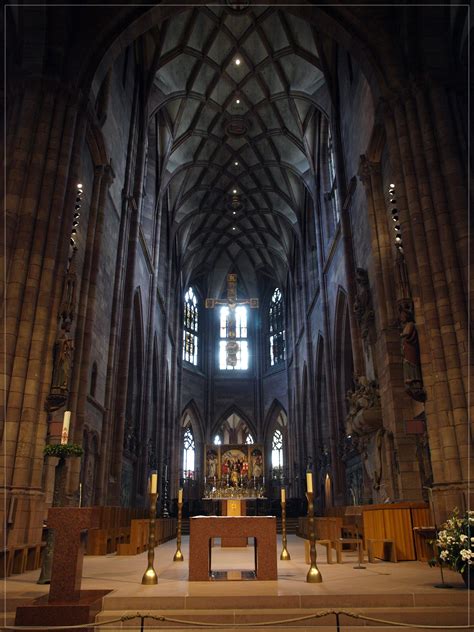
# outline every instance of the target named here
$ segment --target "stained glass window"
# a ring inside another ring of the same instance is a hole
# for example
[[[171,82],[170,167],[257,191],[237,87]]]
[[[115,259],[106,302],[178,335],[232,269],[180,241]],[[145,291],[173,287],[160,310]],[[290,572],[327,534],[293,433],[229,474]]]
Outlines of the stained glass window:
[[[223,370],[248,370],[248,364],[247,318],[247,308],[241,305],[232,310],[227,305],[220,308],[220,329],[219,352],[219,368]],[[234,318],[235,322],[230,321]],[[232,335],[235,330],[235,336]]]
[[[270,364],[273,366],[285,360],[285,334],[282,295],[280,289],[276,288],[273,293],[270,303],[269,310],[269,328]]]
[[[195,454],[195,444],[193,434],[190,425],[184,429],[183,444],[183,476],[186,478],[194,478]]]
[[[184,298],[184,312],[183,335],[183,359],[188,362],[196,366],[198,362],[198,308],[197,299],[192,287],[189,287]]]
[[[337,184],[335,162],[333,142],[331,131],[329,128],[328,132],[327,151],[327,162],[328,178],[329,190],[327,194],[327,197],[331,207],[334,225],[335,225],[339,222],[340,212],[337,191]]]
[[[274,476],[281,476],[283,469],[283,435],[280,429],[277,428],[274,432],[272,439],[272,470]]]

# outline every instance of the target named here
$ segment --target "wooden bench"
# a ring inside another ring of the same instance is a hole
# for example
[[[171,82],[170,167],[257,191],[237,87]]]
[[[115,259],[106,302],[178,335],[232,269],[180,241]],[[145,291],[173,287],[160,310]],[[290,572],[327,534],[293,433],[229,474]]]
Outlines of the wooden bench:
[[[336,548],[337,562],[342,564],[342,553],[344,545],[354,546],[357,551],[359,564],[361,564],[364,560],[363,542],[362,538],[349,538],[343,537],[336,540]]]
[[[147,550],[149,533],[149,519],[136,519],[131,521],[130,534],[130,541],[127,543],[120,543],[117,547],[117,555],[136,555]],[[170,518],[158,518],[155,522],[155,544],[157,545],[176,537],[176,519]]]
[[[41,566],[41,554],[42,550],[45,546],[45,542],[39,543],[12,545],[5,548],[0,552],[0,578],[8,577],[13,574],[21,574],[27,571],[35,570]]]
[[[332,551],[334,547],[337,555],[337,549],[334,542],[331,540],[316,540],[316,544],[324,545],[326,549],[326,560],[329,565],[333,563]],[[305,562],[310,565],[310,542],[306,538],[305,543]],[[339,559],[336,560],[339,562]]]
[[[366,543],[369,563],[375,563],[375,557],[380,557],[377,555],[375,555],[374,549],[374,545],[379,544],[383,545],[382,559],[392,562],[397,563],[397,556],[395,543],[392,539],[374,538],[370,538],[366,539]]]

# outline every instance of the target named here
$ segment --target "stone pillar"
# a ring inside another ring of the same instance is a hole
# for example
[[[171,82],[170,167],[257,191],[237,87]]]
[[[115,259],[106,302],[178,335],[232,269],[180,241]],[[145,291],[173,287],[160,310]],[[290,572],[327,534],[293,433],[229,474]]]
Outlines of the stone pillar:
[[[15,238],[11,239],[7,269],[6,290],[8,299],[4,331],[6,335],[6,418],[3,435],[4,447],[3,490],[19,497],[17,521],[9,535],[10,540],[41,540],[43,452],[46,436],[46,416],[43,405],[51,383],[53,342],[57,332],[57,314],[61,297],[63,273],[66,267],[74,206],[73,202],[84,133],[84,117],[78,117],[79,99],[68,87],[52,81],[31,80],[23,92],[17,130],[12,139],[12,163],[7,184],[7,215],[15,226]]]
[[[389,233],[387,229],[388,220],[382,180],[381,164],[368,161],[365,156],[361,156],[359,174],[366,191],[373,257],[376,271],[374,288],[377,299],[374,303],[380,306],[379,328],[375,352],[384,428],[386,432],[391,433],[396,446],[397,464],[390,451],[390,441],[387,441],[386,464],[391,463],[392,470],[390,478],[384,471],[388,496],[392,499],[422,499],[422,486],[416,453],[416,442],[414,437],[406,434],[406,421],[414,416],[413,402],[406,394],[404,389],[400,337],[396,315],[394,288],[396,284],[395,273],[396,266]]]
[[[453,327],[452,307],[450,301],[449,280],[445,273],[445,265],[448,261],[450,247],[438,241],[450,241],[449,233],[442,232],[443,222],[443,209],[434,209],[432,189],[423,152],[423,142],[429,143],[429,135],[425,129],[423,138],[420,130],[419,113],[425,127],[427,122],[423,108],[418,113],[412,94],[408,92],[393,103],[393,120],[390,114],[386,117],[387,142],[394,171],[399,179],[396,183],[405,252],[411,287],[414,300],[422,353],[421,360],[425,386],[427,393],[426,412],[435,486],[449,486],[467,480],[464,471],[468,461],[464,457],[467,444],[465,394],[459,392],[462,382],[455,350],[457,343]],[[454,505],[462,506],[464,500],[455,488],[444,505],[444,510],[451,511]],[[444,261],[441,251],[447,247]],[[436,192],[437,200],[441,202]]]

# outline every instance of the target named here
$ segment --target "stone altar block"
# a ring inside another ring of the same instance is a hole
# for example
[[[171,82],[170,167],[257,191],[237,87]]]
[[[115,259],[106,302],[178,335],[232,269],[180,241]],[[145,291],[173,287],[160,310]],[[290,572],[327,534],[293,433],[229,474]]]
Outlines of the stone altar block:
[[[190,519],[189,574],[189,581],[211,581],[211,555],[212,549],[211,544],[212,538],[220,537],[239,538],[246,538],[251,537],[255,538],[255,574],[257,580],[277,580],[277,551],[276,518],[267,516],[244,516],[236,517],[198,516]]]

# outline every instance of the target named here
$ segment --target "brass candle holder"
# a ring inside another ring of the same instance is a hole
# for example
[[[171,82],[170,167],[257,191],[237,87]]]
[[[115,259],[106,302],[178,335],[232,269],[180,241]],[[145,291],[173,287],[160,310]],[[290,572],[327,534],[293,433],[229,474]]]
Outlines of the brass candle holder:
[[[181,550],[181,542],[182,520],[182,511],[183,503],[178,501],[178,511],[177,534],[177,549],[173,558],[173,561],[180,562],[184,561],[184,557]]]
[[[286,521],[286,501],[282,500],[281,503],[282,528],[282,551],[280,556],[280,560],[286,561],[291,559],[290,555],[287,549],[287,544]]]
[[[317,559],[316,550],[316,540],[314,516],[314,505],[313,500],[314,496],[313,492],[306,492],[308,503],[308,522],[309,532],[310,554],[310,567],[305,580],[309,583],[322,583],[322,576],[317,566],[316,559]]]
[[[144,585],[155,585],[158,581],[156,573],[153,566],[154,560],[155,536],[155,528],[156,508],[158,493],[150,493],[150,511],[149,526],[148,549],[148,565],[141,582]]]

